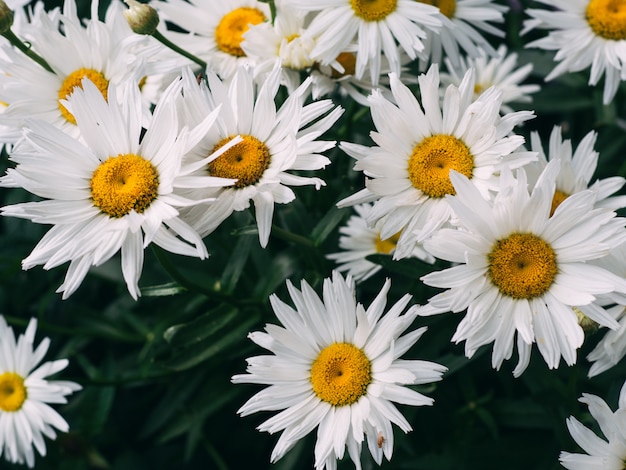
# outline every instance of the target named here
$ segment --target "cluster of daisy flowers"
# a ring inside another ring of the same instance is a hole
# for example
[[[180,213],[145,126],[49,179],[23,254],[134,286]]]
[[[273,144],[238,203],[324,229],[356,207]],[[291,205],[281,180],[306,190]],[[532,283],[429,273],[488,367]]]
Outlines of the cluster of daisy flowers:
[[[111,2],[102,21],[94,0],[90,18],[79,19],[75,0],[65,0],[63,7],[47,11],[40,1],[25,9],[0,5],[0,102],[0,136],[11,161],[0,187],[30,192],[32,199],[0,208],[3,215],[52,226],[23,261],[22,268],[69,266],[58,292],[67,300],[85,281],[91,268],[118,257],[128,293],[137,301],[146,248],[152,244],[170,253],[204,259],[210,255],[204,242],[235,212],[253,210],[260,248],[268,247],[277,204],[290,204],[301,186],[324,187],[334,140],[326,140],[345,110],[332,99],[368,108],[374,127],[367,138],[339,142],[340,152],[355,160],[353,176],[363,177],[364,188],[337,198],[337,207],[356,210],[339,231],[338,252],[325,254],[338,268],[324,275],[321,298],[307,281],[286,284],[293,307],[272,294],[268,302],[280,323],[250,334],[252,341],[272,354],[249,358],[247,372],[233,376],[232,382],[266,385],[238,410],[242,416],[262,411],[278,412],[260,425],[258,430],[281,434],[269,460],[279,460],[302,438],[317,429],[314,467],[333,469],[346,453],[359,469],[364,442],[375,462],[392,458],[395,426],[408,433],[412,426],[395,404],[421,406],[435,402],[414,387],[440,381],[448,368],[430,360],[404,359],[427,329],[410,327],[421,317],[453,312],[461,317],[451,341],[464,343],[466,357],[491,344],[495,370],[517,353],[514,377],[525,373],[535,347],[549,369],[575,364],[590,325],[605,333],[588,357],[593,377],[617,365],[626,354],[626,223],[615,212],[626,207],[626,196],[616,195],[626,181],[618,176],[592,181],[599,159],[593,130],[575,145],[555,126],[545,152],[538,132],[527,143],[521,132],[536,117],[531,110],[514,111],[513,103],[529,103],[540,85],[526,82],[533,65],[517,66],[517,56],[502,44],[505,6],[493,0],[273,0],[180,0]],[[48,347],[47,339],[34,350],[35,321],[18,340],[0,316],[0,455],[13,462],[34,466],[34,449],[45,456],[44,436],[51,438],[69,426],[47,403],[63,403],[80,385],[44,379],[66,367],[65,359],[38,366]],[[555,51],[558,64],[545,80],[590,68],[590,86],[604,78],[604,103],[612,100],[626,76],[626,3],[606,0],[541,1],[552,8],[528,10],[523,33],[548,28],[549,34],[526,45]],[[623,422],[626,399],[623,387],[615,414],[598,396],[582,396],[609,442],[602,441],[573,418],[566,423],[573,437],[588,455],[563,453],[560,462],[567,468],[625,468],[626,438]],[[366,309],[357,299],[357,286],[383,269],[369,256],[382,254],[398,262],[413,257],[428,265],[442,260],[449,266],[419,278],[426,285],[444,290],[417,306],[408,293],[387,309],[389,278]]]

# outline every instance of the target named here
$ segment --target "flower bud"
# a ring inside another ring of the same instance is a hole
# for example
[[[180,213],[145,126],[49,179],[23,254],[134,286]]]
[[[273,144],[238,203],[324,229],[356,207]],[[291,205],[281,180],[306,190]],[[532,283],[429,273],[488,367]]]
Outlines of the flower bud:
[[[159,17],[157,11],[149,5],[140,3],[135,0],[124,0],[129,7],[129,9],[123,12],[132,31],[138,34],[151,35],[155,33],[159,21]]]
[[[3,34],[10,30],[14,20],[14,13],[3,0],[0,0],[0,34]]]

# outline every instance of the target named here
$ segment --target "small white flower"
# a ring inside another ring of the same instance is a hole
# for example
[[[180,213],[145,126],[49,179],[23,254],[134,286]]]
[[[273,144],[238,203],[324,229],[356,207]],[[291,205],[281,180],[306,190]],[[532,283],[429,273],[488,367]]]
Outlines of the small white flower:
[[[391,281],[387,281],[367,310],[356,301],[354,283],[333,271],[332,279],[324,279],[322,300],[304,280],[299,291],[291,283],[287,284],[295,309],[284,303],[275,294],[270,297],[272,308],[284,327],[268,324],[263,332],[250,333],[250,339],[273,354],[248,358],[247,374],[234,375],[233,383],[251,383],[269,385],[246,402],[238,412],[244,416],[260,411],[281,411],[260,425],[259,430],[271,433],[282,432],[271,457],[272,462],[277,461],[300,439],[317,428],[318,434],[315,449],[315,466],[317,470],[336,468],[336,460],[343,458],[346,448],[357,469],[361,469],[360,459],[362,444],[365,439],[375,461],[380,464],[384,455],[388,460],[392,456],[394,440],[392,422],[406,433],[412,428],[392,402],[415,406],[432,405],[433,400],[405,386],[439,381],[447,369],[439,364],[418,360],[399,359],[427,330],[423,327],[401,336],[416,318],[414,306],[402,315],[411,297],[406,295],[384,313]]]
[[[34,448],[42,456],[46,456],[46,448],[44,436],[53,439],[57,436],[55,429],[66,433],[69,429],[69,425],[49,404],[67,404],[66,396],[82,389],[80,385],[70,381],[47,380],[46,378],[66,368],[68,364],[67,358],[39,364],[48,350],[50,342],[47,337],[35,348],[34,343],[37,324],[36,318],[31,319],[25,333],[16,339],[13,331],[0,314],[0,456],[13,463],[26,464],[30,467],[34,467],[35,459]]]

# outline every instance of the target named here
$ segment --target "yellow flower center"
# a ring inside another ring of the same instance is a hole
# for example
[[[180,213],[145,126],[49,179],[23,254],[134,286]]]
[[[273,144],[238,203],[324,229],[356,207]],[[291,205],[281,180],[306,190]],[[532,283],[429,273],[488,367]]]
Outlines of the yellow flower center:
[[[451,19],[454,15],[456,10],[456,0],[418,0],[416,1],[438,7],[441,13]]]
[[[122,154],[114,157],[110,157],[96,168],[90,182],[90,186],[94,205],[106,214],[113,218],[123,217],[133,210],[142,214],[157,197],[159,184],[157,169],[147,160],[135,154]]]
[[[254,184],[258,182],[269,165],[271,156],[268,148],[264,143],[252,136],[248,135],[241,135],[243,141],[235,145],[214,160],[208,164],[208,170],[210,175],[218,177],[234,179],[238,180],[234,186],[240,188]],[[229,136],[216,144],[212,151],[213,153],[232,140],[236,136]]]
[[[384,240],[380,239],[380,234],[378,234],[375,242],[376,252],[384,254],[389,254],[396,248],[401,232],[398,233]]]
[[[222,51],[228,54],[239,57],[246,56],[241,47],[243,39],[243,34],[248,30],[250,25],[257,25],[267,20],[264,15],[259,9],[250,7],[240,7],[229,12],[223,16],[215,30],[215,38],[218,48]]]
[[[27,397],[27,391],[22,377],[15,373],[11,372],[6,372],[0,375],[0,410],[7,412],[15,412],[20,410]]]
[[[69,74],[63,82],[58,92],[58,100],[66,99],[71,95],[76,87],[82,88],[82,80],[86,77],[92,82],[93,82],[100,91],[106,101],[108,94],[108,88],[109,82],[103,74],[93,69],[81,68]],[[58,105],[61,113],[65,119],[73,124],[77,124],[74,117],[59,101]]]
[[[372,22],[384,20],[387,16],[395,11],[397,7],[397,0],[350,0],[350,3],[355,15],[365,21]]]
[[[556,276],[558,269],[555,252],[549,244],[532,233],[514,233],[506,238],[497,241],[488,255],[489,266],[488,271],[491,280],[503,294],[516,299],[528,299],[540,296],[550,288]]]
[[[626,2],[623,0],[590,0],[586,10],[586,18],[589,25],[596,35],[608,40],[622,40],[626,39]]]
[[[572,307],[574,312],[575,312],[578,320],[579,325],[581,326],[584,331],[588,332],[592,332],[598,329],[599,324],[584,314],[581,310],[576,307]]]
[[[313,390],[318,398],[335,406],[341,406],[350,405],[358,401],[366,392],[368,386],[371,382],[371,363],[362,350],[349,343],[334,343],[321,351],[311,366],[311,382]]]
[[[450,170],[454,170],[471,179],[474,167],[473,158],[467,146],[460,140],[453,136],[439,134],[425,138],[415,146],[408,162],[408,168],[409,178],[414,187],[420,190],[427,195],[434,198],[440,198],[448,194],[454,195],[455,191],[449,177]]]
[[[554,213],[558,207],[569,195],[557,189],[553,197],[551,205],[550,216],[551,217]]]
[[[355,74],[356,66],[356,54],[349,52],[342,52],[337,56],[336,61],[343,66],[344,72],[342,73],[332,68],[331,77],[337,79],[346,76]]]

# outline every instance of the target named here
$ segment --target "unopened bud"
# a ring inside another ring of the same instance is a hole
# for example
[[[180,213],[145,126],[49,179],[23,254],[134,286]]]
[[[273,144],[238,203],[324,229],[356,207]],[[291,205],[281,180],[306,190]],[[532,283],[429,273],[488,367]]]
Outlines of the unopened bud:
[[[0,34],[3,34],[10,30],[11,26],[13,25],[14,17],[14,13],[3,0],[0,0]]]
[[[144,35],[153,35],[156,30],[159,23],[159,17],[157,11],[149,5],[140,3],[135,0],[124,0],[129,7],[129,9],[124,11],[124,14],[133,32]]]

